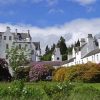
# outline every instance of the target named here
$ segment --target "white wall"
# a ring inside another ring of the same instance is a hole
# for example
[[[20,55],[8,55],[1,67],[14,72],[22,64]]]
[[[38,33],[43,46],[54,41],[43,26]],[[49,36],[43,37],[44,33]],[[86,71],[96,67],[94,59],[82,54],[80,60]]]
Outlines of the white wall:
[[[60,53],[60,49],[59,48],[55,48],[55,52],[52,56],[52,61],[62,61],[62,55]],[[59,59],[58,60],[58,58],[59,58]]]

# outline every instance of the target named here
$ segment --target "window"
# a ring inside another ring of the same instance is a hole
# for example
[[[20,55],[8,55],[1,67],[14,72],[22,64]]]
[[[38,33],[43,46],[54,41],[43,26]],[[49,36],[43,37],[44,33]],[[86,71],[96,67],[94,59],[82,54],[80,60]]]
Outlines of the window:
[[[25,48],[29,45],[25,44]]]
[[[0,39],[2,39],[2,35],[0,35]]]
[[[59,57],[57,57],[57,60],[59,60]]]
[[[88,59],[87,57],[87,61],[88,63]]]
[[[9,40],[12,40],[12,36],[9,36]]]
[[[9,45],[7,43],[6,45],[6,49],[9,49]]]
[[[8,55],[6,55],[6,59],[8,59]]]
[[[6,40],[6,36],[4,36],[4,40]]]
[[[99,59],[98,54],[97,56],[97,62]]]
[[[82,65],[83,63],[83,58],[82,60]]]
[[[19,49],[21,49],[21,44],[19,44]]]
[[[92,57],[92,61],[94,61],[93,56]]]
[[[31,50],[31,54],[34,54],[34,50]]]

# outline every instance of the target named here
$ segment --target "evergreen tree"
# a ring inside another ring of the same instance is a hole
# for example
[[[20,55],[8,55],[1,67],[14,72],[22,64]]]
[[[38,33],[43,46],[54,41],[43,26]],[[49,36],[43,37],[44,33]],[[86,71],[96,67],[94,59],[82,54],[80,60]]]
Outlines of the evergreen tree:
[[[75,42],[75,47],[80,47],[80,43],[79,38],[77,42]]]
[[[48,54],[50,51],[50,47],[49,49],[48,44],[45,49],[45,54]]]
[[[58,41],[57,45],[60,49],[60,51],[62,55],[67,53],[67,47],[65,41],[65,39],[61,36],[59,41]]]
[[[55,44],[54,43],[51,47],[51,54],[53,52],[55,48]]]

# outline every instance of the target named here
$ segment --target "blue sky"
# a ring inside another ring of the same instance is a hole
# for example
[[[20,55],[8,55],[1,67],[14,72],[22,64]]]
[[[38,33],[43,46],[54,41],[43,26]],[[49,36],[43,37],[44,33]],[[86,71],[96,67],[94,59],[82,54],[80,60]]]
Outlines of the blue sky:
[[[18,23],[25,24],[30,24],[34,26],[45,27],[49,26],[60,25],[75,19],[80,18],[85,18],[89,19],[92,18],[96,18],[100,16],[99,10],[100,8],[100,0],[4,0],[6,1],[0,0],[0,22],[3,23],[20,24]]]
[[[100,0],[0,0],[0,31],[4,31],[6,30],[6,26],[10,26],[11,27],[11,31],[15,31],[16,27],[17,28],[19,32],[27,32],[27,30],[30,30],[31,36],[33,37],[33,41],[39,41],[41,42],[41,46],[43,50],[47,44],[50,45],[57,42],[60,36],[64,36],[67,45],[71,44],[81,38],[86,37],[87,37],[87,34],[92,33],[93,35],[100,34]]]

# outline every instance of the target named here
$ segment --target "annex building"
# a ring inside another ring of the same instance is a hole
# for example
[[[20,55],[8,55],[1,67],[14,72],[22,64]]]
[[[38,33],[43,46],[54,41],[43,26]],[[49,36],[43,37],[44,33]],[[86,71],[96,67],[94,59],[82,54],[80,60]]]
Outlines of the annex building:
[[[80,41],[80,47],[73,47],[72,53],[68,55],[68,60],[67,60],[63,62],[63,66],[70,66],[78,64],[83,64],[89,62],[89,61],[95,63],[100,63],[100,39],[96,39],[96,38],[91,35],[93,34],[88,34],[88,37],[86,38],[82,38]]]

